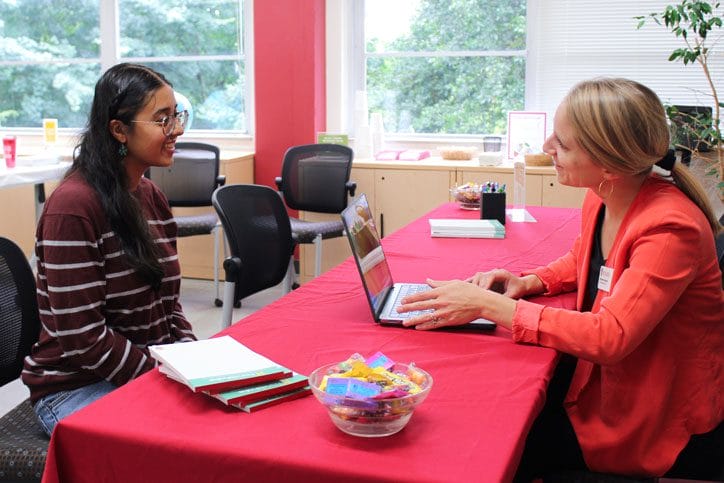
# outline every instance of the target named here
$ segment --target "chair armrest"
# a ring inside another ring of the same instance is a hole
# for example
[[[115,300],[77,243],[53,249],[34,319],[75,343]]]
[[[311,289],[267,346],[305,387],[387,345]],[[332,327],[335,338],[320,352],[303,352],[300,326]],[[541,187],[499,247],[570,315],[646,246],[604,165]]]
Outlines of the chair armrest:
[[[236,282],[238,274],[240,273],[242,266],[241,258],[232,256],[225,259],[223,263],[223,267],[225,272],[225,282]]]
[[[228,328],[231,324],[233,313],[233,308],[235,304],[236,282],[241,271],[242,264],[240,258],[231,256],[225,259],[223,265],[225,272],[225,278],[221,322],[222,328]]]
[[[357,188],[356,182],[352,181],[348,181],[346,184],[346,188],[350,195],[350,196],[354,197],[355,196],[356,186]]]
[[[277,187],[278,190],[281,191],[283,182],[281,177],[276,177],[275,179],[275,183]]]
[[[226,181],[226,176],[224,175],[218,175],[216,179],[217,187],[224,186]]]

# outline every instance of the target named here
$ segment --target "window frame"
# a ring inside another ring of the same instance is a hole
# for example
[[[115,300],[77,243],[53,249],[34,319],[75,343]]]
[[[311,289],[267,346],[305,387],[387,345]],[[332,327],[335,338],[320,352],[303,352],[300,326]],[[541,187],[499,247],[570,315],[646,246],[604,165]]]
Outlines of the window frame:
[[[350,31],[352,39],[350,43],[349,54],[352,60],[350,68],[350,86],[346,93],[346,105],[354,106],[355,90],[366,90],[366,67],[368,58],[375,58],[392,57],[405,58],[422,57],[426,58],[439,57],[522,57],[526,64],[526,77],[528,73],[528,43],[530,39],[528,17],[532,2],[528,0],[526,4],[526,49],[518,50],[509,50],[413,51],[405,52],[395,51],[366,53],[364,25],[365,17],[364,0],[351,2],[349,16],[353,19]],[[385,133],[386,141],[410,144],[421,144],[425,145],[431,142],[482,142],[482,138],[486,133],[467,134],[403,133]],[[349,108],[343,126],[335,126],[335,128],[345,130],[352,134],[354,131],[353,110]],[[528,89],[526,82],[524,100],[527,100]],[[327,0],[327,6],[330,7],[330,0]]]
[[[588,1],[568,0],[526,0],[526,44],[524,101],[525,111],[547,111],[547,132],[551,132],[555,109],[560,100],[575,81],[600,75],[617,76],[617,65],[603,62],[597,72],[589,73],[575,64],[559,58],[551,59],[551,54],[546,49],[550,32],[576,26],[564,18],[557,18],[547,24],[540,19],[549,17],[549,2],[555,1],[555,9],[571,9],[571,16],[601,23],[597,16],[586,12]],[[328,85],[333,87],[328,93],[328,132],[353,133],[354,90],[365,88],[364,23],[363,0],[327,0],[328,21],[327,32]],[[639,79],[659,94],[664,103],[685,104],[698,103],[687,99],[684,94],[677,94],[667,79],[675,75],[677,86],[702,85],[703,76],[698,65],[677,65],[667,60],[668,53],[679,47],[680,39],[676,39],[671,33],[663,34],[664,27],[649,25],[650,33],[638,31],[632,14],[630,30],[624,29],[628,48],[642,55],[646,53],[641,46],[661,43],[663,53],[644,59],[650,62],[640,66],[638,71],[625,76]],[[450,141],[477,141],[484,135],[386,134],[386,143],[393,147],[400,146],[434,148],[440,143]],[[664,0],[634,0],[636,15],[646,15],[652,11],[662,11],[668,2]],[[724,72],[724,48],[717,48],[713,54],[718,66],[713,68],[717,78],[721,78],[718,72]],[[569,77],[552,86],[549,73],[553,69],[566,71]],[[580,37],[572,30],[567,41],[575,44]],[[612,43],[608,55],[615,57],[619,45]],[[348,55],[349,63],[339,59]],[[598,37],[597,42],[611,40]],[[616,10],[610,4],[605,9]],[[341,73],[336,74],[334,69],[341,69]]]
[[[158,62],[214,61],[219,60],[238,60],[244,64],[246,76],[244,98],[246,123],[249,128],[247,133],[236,130],[189,129],[184,136],[185,141],[195,138],[223,141],[225,139],[244,140],[250,147],[255,131],[253,28],[253,0],[240,0],[242,20],[241,33],[242,48],[240,54],[197,56],[137,57],[121,57],[120,53],[119,0],[99,0],[100,46],[99,58],[68,58],[39,61],[24,61],[20,60],[0,61],[0,66],[63,64],[100,64],[101,73],[119,62],[135,62],[139,63]],[[1,127],[0,131],[33,137],[42,136],[43,127]],[[60,138],[67,138],[77,136],[83,128],[65,128],[61,125],[58,130]]]

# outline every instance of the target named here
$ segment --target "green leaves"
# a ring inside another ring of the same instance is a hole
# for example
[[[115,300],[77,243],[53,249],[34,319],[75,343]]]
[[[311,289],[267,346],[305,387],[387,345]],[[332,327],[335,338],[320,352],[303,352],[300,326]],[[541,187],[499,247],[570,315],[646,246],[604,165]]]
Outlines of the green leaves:
[[[706,54],[707,49],[703,49],[700,47],[696,47],[692,49],[677,49],[669,56],[668,60],[673,61],[679,59],[681,59],[685,65],[695,61],[701,56]]]
[[[385,128],[388,132],[476,134],[485,133],[504,133],[507,127],[507,111],[524,109],[525,83],[525,59],[520,57],[466,55],[465,51],[525,50],[526,30],[526,2],[522,0],[422,0],[408,31],[385,46],[377,39],[367,38],[367,52],[395,51],[403,54],[395,56],[369,56],[366,65],[367,87],[370,111],[383,112]],[[435,56],[441,51],[452,51],[453,55]]]
[[[246,74],[242,56],[241,2],[234,0],[215,1],[161,0],[118,0],[111,2],[92,0],[0,0],[0,59],[7,62],[0,69],[0,123],[7,127],[39,127],[43,116],[61,119],[61,127],[82,127],[86,123],[94,86],[101,72],[100,54],[101,38],[99,4],[117,3],[118,13],[119,51],[115,61],[131,58],[157,69],[173,83],[176,90],[188,96],[194,108],[194,128],[247,130],[244,100]],[[28,83],[17,79],[32,79]]]
[[[709,51],[703,46],[711,30],[722,27],[722,18],[716,12],[720,5],[719,1],[714,2],[683,0],[678,5],[667,5],[662,13],[653,12],[645,16],[637,16],[633,18],[638,20],[637,29],[639,29],[650,19],[661,25],[661,21],[674,35],[688,41],[691,37],[691,42],[687,42],[688,49],[678,49],[669,57],[669,61],[681,60],[686,64],[694,61],[701,55],[706,55]]]
[[[674,129],[672,141],[676,147],[688,149],[694,152],[715,150],[716,156],[715,165],[706,175],[722,177],[724,170],[724,138],[720,126],[720,110],[724,107],[724,103],[719,101],[715,81],[720,80],[713,77],[710,71],[708,61],[714,45],[721,36],[716,30],[721,28],[723,23],[719,1],[701,1],[681,0],[679,4],[666,6],[663,12],[636,17],[639,29],[649,17],[661,25],[660,19],[677,38],[682,38],[685,46],[674,50],[669,56],[668,61],[682,61],[685,65],[695,62],[699,64],[711,89],[711,97],[713,101],[713,111],[703,116],[699,111],[695,115],[680,112],[673,106],[667,107],[667,113],[672,122]],[[720,192],[720,198],[724,199],[724,183],[720,181],[718,185]],[[716,34],[712,43],[706,45],[712,31]],[[712,109],[702,105],[701,109]]]

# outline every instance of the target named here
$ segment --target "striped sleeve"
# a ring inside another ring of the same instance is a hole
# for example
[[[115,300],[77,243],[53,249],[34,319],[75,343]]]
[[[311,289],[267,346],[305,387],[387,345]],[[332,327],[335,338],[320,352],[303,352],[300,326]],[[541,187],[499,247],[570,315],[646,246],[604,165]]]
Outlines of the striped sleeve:
[[[153,363],[143,351],[108,325],[105,316],[105,304],[108,296],[107,279],[107,267],[110,258],[119,255],[117,250],[109,249],[108,242],[116,237],[111,233],[97,233],[88,221],[81,216],[55,215],[46,214],[36,249],[38,257],[38,299],[43,330],[56,340],[64,368],[90,372],[117,385],[122,385],[140,373],[153,367]]]

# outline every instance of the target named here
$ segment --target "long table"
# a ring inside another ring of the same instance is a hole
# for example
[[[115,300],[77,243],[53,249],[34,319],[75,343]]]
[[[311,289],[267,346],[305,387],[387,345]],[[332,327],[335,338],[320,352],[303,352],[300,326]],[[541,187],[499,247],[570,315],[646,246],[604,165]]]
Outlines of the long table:
[[[44,200],[44,183],[48,181],[56,181],[63,177],[65,173],[72,164],[66,161],[58,161],[58,156],[48,155],[48,164],[31,165],[23,164],[23,157],[18,158],[18,164],[13,168],[7,168],[3,163],[0,167],[0,189],[29,184],[33,184],[35,188],[36,218],[36,223],[39,218]],[[42,156],[35,156],[34,158],[42,158]]]
[[[249,414],[227,407],[215,399],[196,393],[153,370],[60,422],[52,435],[43,481],[48,482],[146,481],[153,482],[250,481],[338,482],[385,481],[394,482],[509,481],[515,473],[527,432],[543,405],[546,389],[559,355],[551,349],[512,343],[509,330],[498,328],[492,333],[428,332],[377,326],[371,316],[351,257],[338,267],[222,331],[276,361],[306,375],[324,363],[340,361],[357,352],[367,356],[379,350],[397,362],[415,362],[434,377],[432,392],[402,431],[387,438],[357,438],[341,432],[331,423],[325,410],[312,395]],[[476,271],[500,267],[516,272],[549,262],[567,251],[579,230],[580,210],[528,207],[538,223],[508,223],[506,239],[431,239],[427,218],[477,217],[477,212],[466,212],[448,203],[382,240],[394,276],[401,281],[424,281],[427,276],[438,279],[463,278]],[[573,308],[574,296],[535,299],[552,306]]]

